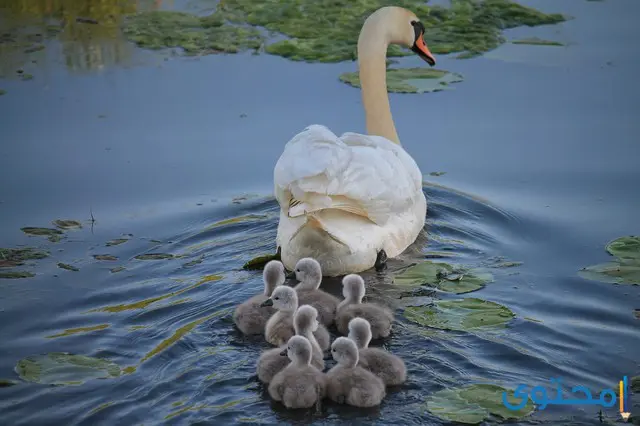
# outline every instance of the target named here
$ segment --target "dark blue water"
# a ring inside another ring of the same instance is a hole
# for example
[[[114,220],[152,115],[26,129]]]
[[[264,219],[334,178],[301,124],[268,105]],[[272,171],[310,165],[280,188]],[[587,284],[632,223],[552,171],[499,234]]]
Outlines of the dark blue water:
[[[579,268],[609,260],[603,245],[618,236],[639,234],[640,110],[638,2],[629,0],[559,2],[527,1],[541,11],[571,14],[575,19],[557,26],[508,30],[508,39],[536,36],[568,43],[560,48],[507,44],[477,59],[459,60],[440,55],[438,67],[463,74],[466,80],[450,91],[421,95],[391,95],[393,114],[402,143],[423,171],[429,207],[425,234],[401,258],[390,262],[390,270],[438,251],[450,251],[454,262],[482,264],[497,256],[524,263],[520,267],[494,270],[495,282],[471,295],[506,305],[518,315],[505,331],[487,334],[427,330],[403,320],[398,309],[398,331],[385,347],[404,358],[409,368],[409,383],[389,395],[378,409],[363,411],[326,405],[321,413],[291,413],[272,403],[254,376],[255,361],[267,343],[243,337],[235,330],[229,314],[235,305],[261,290],[261,273],[241,270],[244,261],[275,250],[278,207],[271,195],[273,167],[287,140],[311,123],[325,124],[336,133],[365,130],[359,91],[337,81],[341,72],[355,70],[355,63],[327,64],[293,63],[275,56],[221,55],[187,59],[140,51],[122,42],[125,59],[92,70],[70,69],[54,41],[31,67],[34,80],[0,79],[0,87],[8,92],[0,98],[0,240],[3,247],[26,245],[46,247],[53,255],[29,268],[37,277],[20,280],[0,280],[0,378],[18,380],[13,366],[24,357],[52,352],[67,352],[107,358],[128,370],[118,379],[89,381],[81,386],[49,386],[24,382],[0,390],[2,424],[168,424],[305,423],[443,424],[425,410],[425,398],[441,389],[482,380],[513,388],[519,383],[547,385],[550,377],[560,376],[569,386],[581,384],[593,389],[614,388],[622,376],[640,374],[640,334],[633,310],[640,307],[640,288],[587,281],[577,275]],[[549,407],[535,413],[528,423],[598,424],[598,406]],[[22,226],[47,226],[56,218],[83,220],[84,226],[56,244],[21,233]],[[372,284],[371,296],[399,308],[410,301],[396,298],[390,275],[365,274]],[[134,260],[135,255],[161,252],[185,257],[162,261]],[[52,338],[66,329],[99,326],[103,329]],[[124,236],[130,240],[120,246],[104,247],[107,241]],[[114,254],[118,261],[95,261],[94,254]],[[58,269],[58,261],[79,267],[78,273]],[[220,220],[249,216],[244,220],[212,227]],[[339,294],[339,282],[327,281],[323,286]],[[616,419],[616,407],[603,412],[608,420]],[[418,58],[405,58],[401,65],[418,65]],[[431,171],[446,171],[442,177],[428,176]],[[115,266],[127,267],[120,273],[109,272]]]

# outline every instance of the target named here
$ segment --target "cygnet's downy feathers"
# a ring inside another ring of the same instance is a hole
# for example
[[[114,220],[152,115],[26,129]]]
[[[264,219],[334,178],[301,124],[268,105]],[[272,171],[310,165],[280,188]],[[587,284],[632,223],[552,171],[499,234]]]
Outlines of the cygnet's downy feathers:
[[[310,365],[312,356],[312,346],[308,339],[302,336],[293,336],[289,340],[285,349],[281,352],[281,356],[288,356],[290,363],[284,369],[277,373],[269,385],[268,392],[273,399],[282,402],[288,409],[308,408],[319,403],[326,394],[326,376],[317,369]]]
[[[345,337],[338,337],[331,346],[331,354],[338,364],[327,373],[327,394],[330,399],[341,404],[346,404],[358,407],[373,407],[379,405],[386,394],[384,382],[372,373],[358,366],[358,351],[355,342]]]
[[[248,335],[263,334],[268,320],[276,311],[273,307],[261,307],[261,304],[269,298],[276,287],[282,285],[285,281],[286,277],[283,264],[279,261],[273,260],[266,264],[263,271],[264,292],[254,296],[236,307],[233,316],[234,323],[243,334]]]
[[[361,276],[356,274],[349,274],[343,278],[343,295],[345,298],[339,305],[337,309],[336,320],[336,325],[339,332],[346,336],[348,333],[348,325],[351,319],[358,317],[364,318],[370,323],[373,339],[388,337],[391,331],[391,327],[394,319],[393,314],[390,309],[373,303],[361,303],[365,293],[365,283]]]
[[[372,347],[368,347],[371,337],[371,331],[369,322],[363,318],[354,318],[349,323],[349,331],[348,338],[354,341],[359,351],[359,360],[358,365],[371,372],[378,377],[388,386],[396,386],[406,382],[407,372],[404,361],[397,356],[380,348]]]
[[[304,305],[299,307],[294,316],[294,327],[296,334],[304,337],[308,339],[312,346],[312,358],[311,365],[321,371],[324,369],[324,358],[323,353],[313,333],[318,328],[317,315],[316,309],[309,305]],[[280,348],[269,349],[263,352],[257,362],[257,372],[259,380],[264,383],[269,383],[275,375],[287,366],[290,362],[289,358],[281,355],[282,350],[287,348],[284,346]]]
[[[294,270],[295,276],[299,283],[295,286],[300,304],[308,304],[313,306],[318,310],[320,323],[328,327],[334,322],[337,307],[340,302],[338,298],[324,291],[319,289],[322,281],[322,270],[320,265],[314,258],[303,258],[298,261]]]
[[[263,302],[262,306],[273,306],[277,311],[274,315],[269,318],[265,328],[265,337],[266,341],[273,345],[278,346],[284,345],[296,333],[293,324],[293,316],[298,307],[297,293],[293,288],[286,286],[280,286],[275,289],[270,298]],[[327,330],[324,326],[320,325],[317,330],[313,333],[323,351],[329,348],[330,342],[329,334]]]

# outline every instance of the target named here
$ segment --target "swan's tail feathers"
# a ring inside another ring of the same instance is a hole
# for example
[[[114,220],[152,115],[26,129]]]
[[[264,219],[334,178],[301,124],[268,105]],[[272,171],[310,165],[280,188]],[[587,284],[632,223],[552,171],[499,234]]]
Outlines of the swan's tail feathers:
[[[312,214],[306,214],[306,222],[295,231],[291,236],[289,240],[290,241],[294,240],[299,233],[304,230],[310,227],[317,230],[322,233],[326,235],[331,239],[341,245],[347,248],[347,249],[351,254],[353,251],[349,244],[343,239],[335,235],[335,233],[329,231],[322,221]]]
[[[292,197],[289,203],[288,214],[289,217],[298,217],[317,212],[325,209],[340,210],[346,212],[372,220],[367,211],[363,208],[361,204],[353,200],[343,196],[332,196],[328,197],[323,197],[324,199],[319,203],[302,202]]]

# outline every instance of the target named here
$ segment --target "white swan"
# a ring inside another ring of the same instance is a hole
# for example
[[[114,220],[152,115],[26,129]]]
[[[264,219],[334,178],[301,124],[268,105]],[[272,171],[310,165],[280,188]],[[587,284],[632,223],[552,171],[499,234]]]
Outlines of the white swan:
[[[293,270],[297,261],[305,256],[319,260],[324,276],[335,276],[361,272],[374,266],[378,269],[383,268],[387,257],[396,257],[414,242],[424,225],[426,214],[426,200],[422,190],[422,173],[413,159],[401,146],[391,114],[386,82],[386,52],[389,44],[399,44],[409,47],[432,66],[436,63],[423,39],[424,27],[413,12],[399,7],[383,7],[371,14],[364,23],[358,41],[359,74],[368,135],[347,132],[339,137],[322,125],[311,125],[288,142],[274,169],[275,196],[281,208],[276,241],[281,253],[281,259],[287,269]]]

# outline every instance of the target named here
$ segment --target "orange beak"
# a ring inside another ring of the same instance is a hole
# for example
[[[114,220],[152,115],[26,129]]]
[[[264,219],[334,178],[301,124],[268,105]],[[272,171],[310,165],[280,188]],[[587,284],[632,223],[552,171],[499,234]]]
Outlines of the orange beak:
[[[411,50],[416,53],[431,66],[434,66],[436,62],[434,57],[427,46],[422,35],[421,35],[416,38],[414,45]]]

